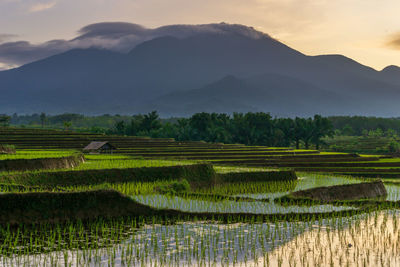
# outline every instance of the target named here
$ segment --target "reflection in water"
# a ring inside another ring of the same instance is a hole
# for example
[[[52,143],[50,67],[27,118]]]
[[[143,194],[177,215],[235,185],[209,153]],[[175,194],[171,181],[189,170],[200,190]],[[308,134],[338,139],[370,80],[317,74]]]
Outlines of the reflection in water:
[[[400,266],[400,257],[399,252],[400,246],[399,223],[399,213],[396,211],[387,211],[369,215],[360,220],[356,219],[346,228],[340,227],[328,228],[322,229],[320,228],[305,232],[284,245],[276,249],[268,255],[269,263],[273,266],[294,266],[294,264],[304,266]],[[263,263],[267,257],[258,260],[258,263]]]
[[[309,222],[285,222],[254,224],[230,224],[226,225],[207,222],[185,223],[167,226],[163,225],[149,225],[134,232],[131,237],[111,247],[105,248],[94,248],[82,250],[66,250],[46,254],[18,256],[12,258],[2,259],[3,265],[11,266],[28,264],[35,266],[46,264],[50,266],[58,265],[67,266],[103,266],[107,265],[144,266],[320,266],[399,266],[400,262],[399,252],[400,246],[400,214],[396,211],[384,211],[345,218],[334,218]]]
[[[329,212],[345,210],[353,210],[356,209],[352,207],[325,205],[301,206],[282,206],[272,201],[268,202],[247,202],[224,200],[216,202],[214,201],[209,201],[190,199],[186,199],[174,196],[160,195],[147,195],[143,196],[135,196],[134,199],[139,202],[154,207],[162,209],[176,209],[181,211],[196,212],[234,213],[274,214],[301,213],[312,213]]]

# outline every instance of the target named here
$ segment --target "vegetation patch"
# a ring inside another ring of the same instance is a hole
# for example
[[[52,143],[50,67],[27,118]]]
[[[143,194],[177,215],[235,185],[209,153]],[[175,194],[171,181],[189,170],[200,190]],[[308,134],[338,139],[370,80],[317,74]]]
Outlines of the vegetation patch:
[[[43,186],[48,187],[67,186],[92,185],[106,183],[144,182],[149,182],[186,179],[193,187],[206,185],[210,186],[215,184],[215,173],[211,164],[195,164],[193,165],[172,166],[162,167],[147,167],[137,168],[115,169],[92,170],[72,171],[38,172],[22,173],[18,173],[0,176],[1,182],[6,183],[33,186]]]
[[[0,143],[0,154],[14,154],[16,153],[15,146],[11,145],[1,145]]]
[[[180,181],[175,181],[169,184],[159,186],[155,188],[155,191],[162,194],[178,194],[186,192],[190,190],[190,186],[189,182],[185,179],[184,179]]]
[[[274,220],[300,220],[312,218],[338,216],[347,216],[367,211],[360,209],[356,210],[338,211],[323,213],[307,213],[301,214],[297,213],[279,214],[234,213],[198,212],[187,212],[171,209],[158,209],[140,203],[114,190],[97,190],[99,191],[69,192],[52,193],[48,192],[32,193],[9,193],[0,195],[0,224],[5,225],[37,224],[46,223],[60,223],[72,221],[89,220],[104,218],[133,217],[144,217],[154,220],[156,216],[160,222],[165,221],[206,220],[219,220],[227,222],[232,222],[249,221],[258,222]]]
[[[375,181],[375,182],[352,184],[338,185],[326,187],[321,187],[315,188],[299,191],[293,192],[288,195],[289,198],[294,200],[297,199],[308,199],[314,201],[321,201],[327,203],[336,201],[347,200],[373,199],[382,198],[386,198],[387,192],[382,181]]]
[[[29,170],[52,169],[64,169],[77,167],[80,164],[86,160],[82,154],[78,154],[70,156],[65,157],[51,158],[25,159],[16,159],[0,160],[0,171],[25,171]]]
[[[79,220],[94,219],[98,217],[103,217],[107,218],[125,216],[128,214],[135,215],[151,215],[155,209],[136,202],[116,191],[110,190],[101,190],[97,191],[76,192],[62,193],[52,193],[48,192],[34,193],[9,193],[0,195],[0,208],[2,211],[0,214],[0,223],[14,225],[23,223],[32,224],[45,222],[52,223],[64,222],[72,220]]]
[[[224,173],[218,174],[218,181],[223,183],[252,182],[256,182],[279,181],[285,181],[296,180],[298,175],[293,171],[262,171],[260,172],[238,172]]]

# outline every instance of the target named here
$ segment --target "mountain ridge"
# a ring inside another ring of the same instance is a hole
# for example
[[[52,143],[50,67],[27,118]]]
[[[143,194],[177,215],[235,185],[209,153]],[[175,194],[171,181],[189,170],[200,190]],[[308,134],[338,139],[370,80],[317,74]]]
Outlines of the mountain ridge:
[[[258,38],[234,33],[230,34],[226,32],[202,32],[181,38],[166,35],[142,42],[126,53],[115,52],[104,49],[91,48],[70,50],[14,69],[0,72],[0,91],[3,96],[0,100],[0,113],[24,113],[43,112],[52,113],[75,112],[90,114],[117,113],[131,114],[145,112],[151,108],[160,109],[162,115],[186,115],[204,109],[213,110],[210,105],[218,106],[218,112],[234,112],[236,108],[242,111],[253,110],[268,112],[276,115],[303,116],[312,113],[321,113],[325,115],[339,115],[372,114],[380,116],[399,116],[395,103],[400,99],[400,68],[391,65],[381,71],[377,71],[342,55],[330,55],[308,56],[280,42],[265,34]],[[188,108],[176,113],[178,103],[172,99],[171,95],[181,99]],[[207,96],[214,92],[214,97],[207,102]],[[190,96],[198,94],[197,100],[191,101]],[[265,76],[256,82],[257,75]],[[197,107],[190,112],[190,104]],[[277,103],[272,103],[270,99],[276,99]],[[226,100],[221,96],[229,94]]]

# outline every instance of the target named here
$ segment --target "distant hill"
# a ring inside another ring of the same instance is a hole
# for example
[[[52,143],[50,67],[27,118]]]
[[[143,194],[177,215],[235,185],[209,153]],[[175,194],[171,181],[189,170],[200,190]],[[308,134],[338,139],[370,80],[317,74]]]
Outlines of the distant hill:
[[[278,74],[267,73],[255,76],[245,79],[239,79],[233,76],[227,76],[222,79],[198,89],[187,91],[175,92],[159,98],[142,109],[155,110],[175,116],[184,115],[189,115],[194,113],[203,111],[208,112],[228,113],[254,111],[273,111],[275,115],[284,116],[295,116],[300,114],[306,116],[311,116],[317,113],[324,113],[335,112],[336,103],[345,103],[349,100],[334,93],[319,88],[313,85],[298,79]],[[324,101],[324,103],[318,102],[324,98],[329,98],[331,102]]]
[[[156,109],[163,115],[188,115],[194,112],[203,111],[232,112],[237,111],[264,111],[276,115],[304,116],[318,113],[326,115],[339,115],[352,114],[386,116],[399,116],[398,103],[400,99],[400,68],[394,66],[378,71],[340,55],[307,56],[281,43],[265,34],[261,34],[250,27],[245,34],[232,25],[232,31],[224,34],[212,33],[199,33],[183,39],[169,36],[160,37],[141,43],[128,53],[124,54],[105,50],[91,49],[72,50],[10,70],[0,72],[0,113],[22,113],[43,112],[52,113],[75,112],[90,114],[117,113],[131,114]]]
[[[390,66],[388,66],[381,71],[382,76],[389,82],[391,82],[400,85],[400,67],[392,65]]]

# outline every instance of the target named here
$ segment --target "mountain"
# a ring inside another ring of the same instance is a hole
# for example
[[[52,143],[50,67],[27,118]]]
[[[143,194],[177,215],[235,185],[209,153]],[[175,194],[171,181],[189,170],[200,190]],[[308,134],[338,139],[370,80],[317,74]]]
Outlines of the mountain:
[[[322,114],[328,114],[336,111],[336,103],[342,103],[349,102],[349,99],[340,96],[332,92],[324,90],[302,80],[278,74],[266,73],[267,74],[258,75],[243,79],[229,75],[215,82],[195,90],[176,92],[160,97],[142,109],[149,111],[152,110],[157,110],[163,113],[167,113],[173,116],[188,115],[198,112],[211,112],[226,113],[255,111],[264,111],[273,110],[275,115],[282,116],[296,116],[300,114],[307,116],[311,116],[317,113]],[[319,99],[328,98],[330,102],[325,101],[321,103]]]
[[[388,66],[382,70],[381,69],[381,74],[387,81],[400,85],[400,67],[392,65],[391,65],[389,66]]]
[[[303,116],[319,113],[324,115],[355,114],[383,116],[398,116],[397,103],[400,99],[400,79],[398,66],[378,71],[363,65],[349,58],[339,55],[307,56],[266,35],[249,28],[241,27],[239,32],[233,25],[230,33],[228,24],[224,33],[203,32],[180,38],[169,36],[158,37],[140,44],[127,53],[121,53],[91,48],[72,50],[10,70],[0,72],[0,113],[26,113],[39,112],[56,113],[71,112],[91,114],[116,113],[132,114],[157,109],[165,116],[172,115],[188,115],[194,112],[205,111],[227,112],[266,111],[274,115]]]

